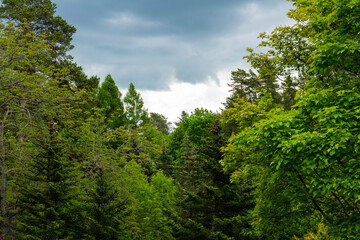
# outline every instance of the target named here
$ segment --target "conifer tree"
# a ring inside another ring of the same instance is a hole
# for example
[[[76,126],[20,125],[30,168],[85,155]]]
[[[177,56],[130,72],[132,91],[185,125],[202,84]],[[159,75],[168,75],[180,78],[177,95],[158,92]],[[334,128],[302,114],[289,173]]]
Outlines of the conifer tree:
[[[141,126],[143,126],[150,121],[147,111],[144,107],[144,102],[140,94],[140,93],[137,92],[133,83],[130,83],[127,94],[125,96],[124,101],[126,108],[127,126],[137,128]]]
[[[112,182],[109,176],[109,172],[104,169],[104,166],[100,166],[95,174],[92,187],[88,192],[87,206],[86,208],[88,213],[87,216],[88,234],[95,240],[107,240],[128,239],[125,230],[126,205],[126,201],[120,198],[118,190]]]
[[[156,129],[166,135],[169,135],[170,127],[171,123],[168,122],[166,117],[164,115],[156,113],[151,112],[150,115],[151,120],[152,124],[156,127]]]
[[[49,0],[3,0],[0,9],[0,19],[4,19],[8,21],[16,23],[16,28],[23,28],[23,23],[27,24],[25,31],[35,33],[36,36],[44,36],[49,43],[54,43],[51,48],[51,60],[46,63],[49,65],[53,65],[60,69],[64,67],[70,69],[67,77],[61,84],[70,86],[74,84],[79,89],[85,89],[94,92],[98,85],[99,79],[95,77],[88,78],[84,73],[81,67],[72,61],[73,57],[67,53],[75,47],[71,43],[72,39],[72,35],[76,32],[76,28],[68,23],[61,16],[55,16],[56,10],[56,4]]]
[[[18,219],[18,236],[23,238],[47,240],[64,239],[72,234],[71,227],[71,208],[72,190],[74,185],[73,170],[73,165],[66,152],[66,148],[57,134],[54,125],[54,121],[49,121],[49,135],[47,140],[43,141],[42,140],[34,142],[34,148],[35,155],[33,161],[28,163],[19,179],[18,188],[19,194],[18,201],[18,205],[20,212]]]
[[[19,163],[23,162],[24,152],[23,145],[33,136],[42,136],[46,130],[46,120],[53,116],[57,116],[63,120],[71,118],[76,112],[75,108],[69,109],[68,101],[71,97],[74,101],[80,100],[81,94],[75,96],[69,89],[61,88],[59,82],[63,76],[63,72],[58,71],[47,65],[47,61],[51,58],[51,45],[46,42],[42,37],[38,37],[31,33],[26,32],[27,25],[25,23],[21,29],[14,28],[14,24],[9,24],[6,26],[0,25],[0,43],[1,47],[0,70],[0,144],[1,184],[1,215],[2,219],[1,228],[1,237],[5,239],[10,228],[10,223],[11,216],[9,212],[10,191],[8,179],[16,172],[8,169],[17,169]],[[58,78],[48,81],[50,77],[56,75]]]
[[[170,150],[167,148],[165,140],[163,140],[162,143],[161,148],[161,152],[156,158],[156,162],[158,169],[161,169],[167,176],[171,176],[173,175],[174,167],[174,160],[171,154],[170,155]]]
[[[98,91],[97,99],[98,101],[97,106],[104,109],[105,113],[105,121],[110,128],[116,128],[125,124],[124,106],[121,97],[122,95],[115,84],[115,82],[109,73],[105,79]]]
[[[28,23],[27,31],[32,31],[38,35],[45,35],[48,41],[56,43],[53,47],[53,61],[61,61],[70,57],[66,54],[69,50],[73,49],[73,45],[71,45],[72,35],[76,32],[76,28],[68,23],[62,18],[58,16],[54,16],[56,8],[56,4],[52,3],[51,0],[3,0],[0,9],[0,17],[9,21],[17,23],[17,27],[21,27],[23,23]]]

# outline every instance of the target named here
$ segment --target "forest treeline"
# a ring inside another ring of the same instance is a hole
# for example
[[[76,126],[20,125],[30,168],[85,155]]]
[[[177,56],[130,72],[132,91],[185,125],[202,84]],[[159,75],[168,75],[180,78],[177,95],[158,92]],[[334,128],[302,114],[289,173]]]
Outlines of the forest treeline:
[[[238,69],[232,72],[231,92],[221,113],[214,113],[205,109],[198,109],[190,113],[183,112],[170,134],[168,120],[162,114],[148,112],[141,96],[131,82],[124,97],[110,74],[101,83],[97,76],[88,77],[69,55],[72,37],[76,29],[59,16],[55,16],[56,5],[49,0],[3,0],[0,9],[0,109],[1,239],[92,239],[96,240],[135,239],[250,239],[360,239],[360,120],[360,0],[292,0],[293,6],[287,16],[296,22],[291,26],[279,26],[270,33],[260,33],[260,52],[249,48],[245,59],[250,63],[251,69]]]

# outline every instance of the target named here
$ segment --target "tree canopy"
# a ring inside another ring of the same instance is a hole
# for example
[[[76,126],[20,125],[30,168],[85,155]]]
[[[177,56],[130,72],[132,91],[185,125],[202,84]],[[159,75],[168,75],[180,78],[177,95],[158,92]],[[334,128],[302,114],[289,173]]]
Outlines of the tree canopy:
[[[187,114],[184,110],[172,130],[165,114],[148,113],[143,99],[132,82],[124,96],[120,92],[114,80],[109,73],[99,87],[100,79],[95,76],[88,78],[69,53],[75,28],[60,17],[54,16],[56,5],[49,0],[4,0],[0,8],[0,17],[4,20],[0,25],[0,201],[1,208],[0,239],[149,239],[305,239],[358,239],[360,235],[360,171],[359,162],[360,142],[359,121],[360,109],[359,60],[360,0],[292,0],[293,8],[287,15],[296,22],[292,26],[278,26],[270,33],[261,33],[259,49],[248,48],[248,55],[244,57],[250,65],[250,69],[236,69],[231,73],[230,94],[220,114],[199,107]]]

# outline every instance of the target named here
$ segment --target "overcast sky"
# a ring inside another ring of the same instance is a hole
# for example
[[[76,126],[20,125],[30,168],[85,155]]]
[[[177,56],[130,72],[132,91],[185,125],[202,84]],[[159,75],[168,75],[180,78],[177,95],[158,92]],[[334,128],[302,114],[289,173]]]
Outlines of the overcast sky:
[[[53,0],[57,5],[57,14],[76,27],[77,31],[72,42],[75,48],[71,53],[78,65],[82,66],[86,74],[99,76],[102,80],[110,73],[124,96],[131,81],[140,92],[149,111],[163,114],[171,121],[176,121],[182,110],[189,112],[193,111],[195,107],[203,107],[215,112],[221,107],[221,103],[229,96],[227,83],[229,83],[231,71],[241,68],[248,68],[246,61],[242,59],[246,54],[246,47],[255,47],[259,42],[257,35],[262,32],[270,32],[278,25],[288,25],[292,22],[285,16],[291,5],[288,1],[281,0],[162,0]]]

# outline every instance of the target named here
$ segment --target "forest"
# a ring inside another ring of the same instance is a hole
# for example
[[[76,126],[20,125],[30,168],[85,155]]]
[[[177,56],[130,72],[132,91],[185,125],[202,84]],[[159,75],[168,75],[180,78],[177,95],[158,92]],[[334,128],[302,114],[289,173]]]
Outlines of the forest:
[[[1,179],[0,192],[1,218],[0,239],[30,239],[34,240],[77,239],[111,240],[122,239],[202,239],[242,239],[246,240],[287,239],[360,239],[360,0],[291,0],[293,7],[287,14],[295,23],[291,26],[279,26],[270,33],[260,33],[261,44],[255,49],[247,48],[248,55],[243,58],[252,66],[248,69],[235,69],[231,75],[231,90],[220,114],[199,108],[190,113],[183,112],[173,130],[164,115],[147,111],[141,96],[131,82],[125,95],[119,91],[111,74],[101,81],[97,76],[87,76],[69,53],[73,46],[70,40],[77,29],[55,14],[56,5],[49,0],[3,0],[0,9],[0,150]]]

